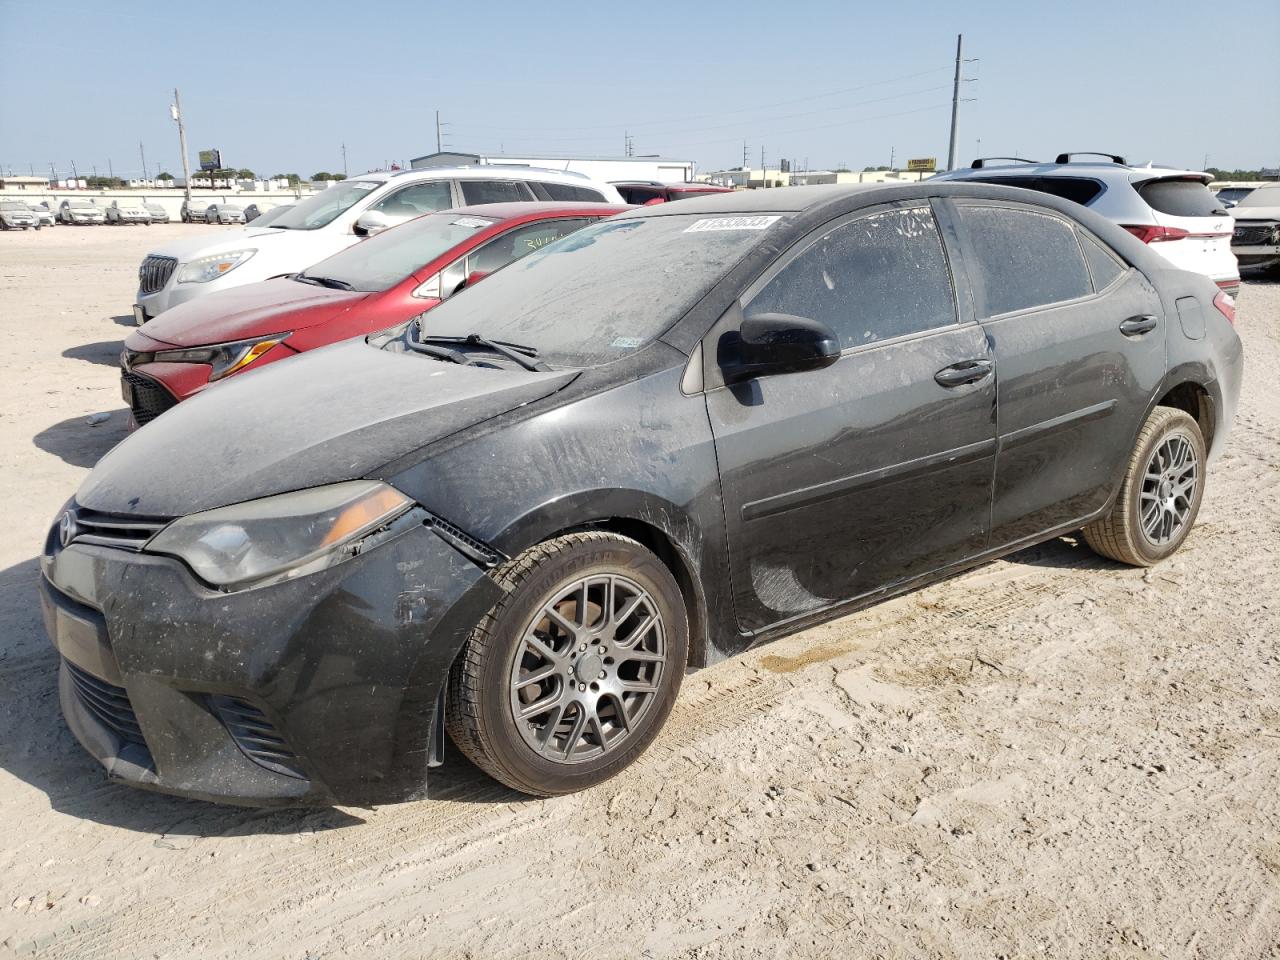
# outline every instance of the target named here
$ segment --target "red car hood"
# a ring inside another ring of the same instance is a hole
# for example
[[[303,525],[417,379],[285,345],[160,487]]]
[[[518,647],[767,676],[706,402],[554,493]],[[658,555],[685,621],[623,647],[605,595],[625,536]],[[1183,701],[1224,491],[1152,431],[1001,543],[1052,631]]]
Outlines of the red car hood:
[[[325,322],[356,305],[370,295],[366,292],[337,290],[281,278],[228,289],[207,295],[172,308],[145,324],[143,331],[148,338],[164,343],[186,347],[229,342],[290,330],[296,330]]]

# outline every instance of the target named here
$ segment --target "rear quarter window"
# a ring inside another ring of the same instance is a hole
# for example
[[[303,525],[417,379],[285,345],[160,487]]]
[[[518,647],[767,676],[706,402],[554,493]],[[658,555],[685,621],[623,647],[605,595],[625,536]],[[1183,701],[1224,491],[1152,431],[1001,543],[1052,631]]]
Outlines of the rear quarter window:
[[[1102,291],[1115,281],[1125,270],[1112,253],[1099,242],[1090,235],[1080,229],[1079,237],[1092,279],[1095,291]]]
[[[1203,182],[1196,180],[1153,180],[1136,185],[1135,189],[1144,201],[1153,209],[1166,215],[1184,217],[1226,216],[1226,210]]]
[[[586,202],[604,202],[605,198],[596,190],[576,185],[552,182],[536,182],[530,184],[540,199],[559,201]]]
[[[1018,177],[1004,177],[982,178],[982,181],[1007,186],[1029,189],[1059,197],[1086,206],[1093,202],[1103,191],[1103,185],[1097,180],[1078,177],[1045,177],[1022,176]]]

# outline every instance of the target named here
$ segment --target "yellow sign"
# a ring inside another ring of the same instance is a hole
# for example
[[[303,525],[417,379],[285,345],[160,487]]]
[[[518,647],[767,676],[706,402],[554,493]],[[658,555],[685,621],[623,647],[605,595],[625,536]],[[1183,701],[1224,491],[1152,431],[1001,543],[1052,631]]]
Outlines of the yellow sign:
[[[937,167],[937,162],[936,158],[919,158],[917,159],[909,159],[907,163],[907,171],[935,171]]]

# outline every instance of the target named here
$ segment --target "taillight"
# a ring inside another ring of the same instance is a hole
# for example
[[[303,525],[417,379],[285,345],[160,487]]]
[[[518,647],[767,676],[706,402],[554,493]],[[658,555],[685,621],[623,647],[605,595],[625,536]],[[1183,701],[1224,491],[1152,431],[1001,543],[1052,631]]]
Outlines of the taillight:
[[[1236,315],[1236,309],[1234,297],[1224,291],[1221,291],[1214,297],[1213,304],[1224,317],[1234,326]]]
[[[1189,235],[1189,231],[1181,228],[1152,225],[1123,225],[1123,229],[1129,232],[1144,243],[1150,243],[1170,241],[1182,239]]]

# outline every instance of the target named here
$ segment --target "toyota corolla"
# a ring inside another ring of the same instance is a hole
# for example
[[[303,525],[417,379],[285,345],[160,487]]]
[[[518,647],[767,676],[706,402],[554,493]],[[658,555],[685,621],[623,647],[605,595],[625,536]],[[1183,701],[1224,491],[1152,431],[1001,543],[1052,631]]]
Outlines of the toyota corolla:
[[[59,516],[43,549],[41,589],[47,627],[60,655],[60,701],[70,729],[115,779],[172,793],[247,804],[369,802],[425,795],[429,768],[445,759],[444,735],[491,776],[527,794],[554,795],[593,786],[629,766],[661,731],[686,671],[1045,539],[1077,530],[1097,552],[1128,564],[1153,565],[1177,550],[1192,530],[1212,459],[1225,445],[1240,386],[1242,357],[1231,300],[1204,276],[1178,271],[1116,225],[1073,203],[998,185],[926,184],[782,189],[729,194],[646,208],[589,226],[522,259],[418,321],[248,374],[181,405],[106,454]]]

